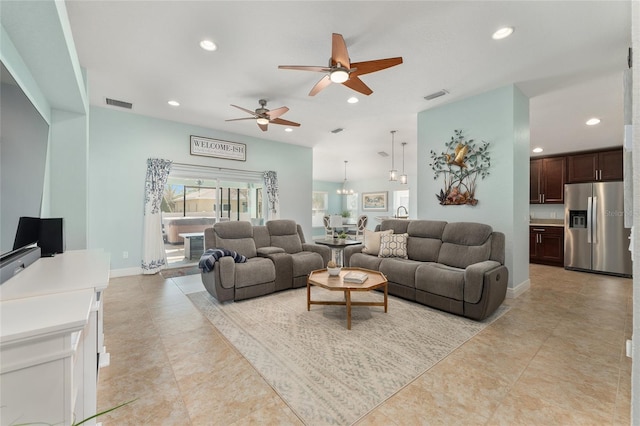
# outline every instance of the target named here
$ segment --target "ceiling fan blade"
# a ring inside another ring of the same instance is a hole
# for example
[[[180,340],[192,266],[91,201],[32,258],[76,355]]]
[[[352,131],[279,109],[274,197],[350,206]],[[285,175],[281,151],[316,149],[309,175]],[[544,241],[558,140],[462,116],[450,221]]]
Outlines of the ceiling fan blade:
[[[298,123],[286,120],[281,119],[279,118],[275,118],[277,119],[272,119],[270,122],[270,124],[275,124],[291,126],[295,127],[299,127],[301,125]]]
[[[275,119],[279,117],[288,111],[289,111],[289,108],[285,106],[279,108],[271,110],[266,113],[271,120]]]
[[[367,61],[356,63],[351,64],[351,67],[356,69],[350,74],[353,76],[363,75],[381,70],[398,65],[403,63],[402,57],[396,57],[394,58],[390,58],[377,60]]]
[[[277,67],[280,69],[300,70],[304,71],[323,72],[329,72],[331,69],[327,67],[319,66],[300,66],[286,65],[282,65]]]
[[[343,68],[350,69],[350,61],[349,56],[344,38],[341,34],[333,33],[332,36],[332,53],[331,57],[332,61],[332,65],[336,65],[339,62]]]
[[[373,91],[360,79],[352,74],[351,74],[350,78],[342,84],[352,89],[365,95],[369,95],[373,93]]]
[[[245,117],[247,118],[243,118],[229,119],[224,121],[232,121],[249,120],[255,120],[255,118],[253,117]]]
[[[256,115],[255,111],[249,110],[236,105],[231,104],[231,106],[232,106],[241,110],[245,112],[246,112],[251,115],[255,118],[257,118],[257,113]]]
[[[259,128],[263,131],[267,131],[268,127],[268,125],[266,124],[261,124],[257,123]]]
[[[329,75],[325,75],[311,90],[309,93],[309,96],[314,96],[330,84],[331,84],[331,81]]]

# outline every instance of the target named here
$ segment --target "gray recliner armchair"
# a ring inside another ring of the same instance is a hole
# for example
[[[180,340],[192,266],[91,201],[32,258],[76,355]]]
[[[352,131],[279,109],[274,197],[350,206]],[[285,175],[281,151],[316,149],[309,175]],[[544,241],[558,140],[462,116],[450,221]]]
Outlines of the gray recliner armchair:
[[[247,258],[247,263],[235,263],[233,257],[222,257],[215,262],[213,271],[201,274],[203,283],[208,292],[219,301],[240,300],[259,296],[275,292],[276,268],[272,260],[258,255],[253,233],[253,228],[250,222],[231,221],[217,223],[211,228],[205,229],[204,242],[205,250],[211,248],[223,248],[235,251]]]
[[[291,256],[293,272],[293,288],[304,287],[309,273],[314,270],[325,268],[331,257],[331,250],[329,247],[305,242],[304,236],[301,228],[294,220],[272,220],[267,222],[266,226],[270,235],[270,246],[282,248],[285,252]]]

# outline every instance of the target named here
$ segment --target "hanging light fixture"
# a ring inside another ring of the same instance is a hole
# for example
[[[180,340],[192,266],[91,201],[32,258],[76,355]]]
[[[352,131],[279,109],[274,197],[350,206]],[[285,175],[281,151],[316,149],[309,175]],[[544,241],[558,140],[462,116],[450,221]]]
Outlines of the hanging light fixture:
[[[348,189],[346,188],[347,178],[346,172],[347,166],[348,161],[346,160],[344,161],[345,165],[345,172],[343,184],[342,188],[337,190],[338,195],[350,195],[354,194],[354,190],[352,189]]]
[[[391,133],[392,137],[392,162],[391,169],[389,172],[389,181],[397,181],[397,170],[395,170],[394,159],[394,138],[396,131],[392,129]]]
[[[400,176],[400,183],[403,184],[407,184],[408,180],[408,178],[405,172],[405,166],[404,161],[405,157],[404,152],[405,154],[405,146],[408,142],[403,142],[401,143],[402,147],[402,173]]]

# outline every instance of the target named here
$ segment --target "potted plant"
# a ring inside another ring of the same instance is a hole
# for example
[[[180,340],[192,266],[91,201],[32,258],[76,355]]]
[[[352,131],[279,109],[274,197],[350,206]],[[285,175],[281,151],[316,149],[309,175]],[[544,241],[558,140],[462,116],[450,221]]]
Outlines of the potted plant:
[[[343,219],[343,221],[342,219],[343,224],[347,223],[351,215],[350,211],[346,210],[345,210],[343,211],[342,211],[341,215]]]

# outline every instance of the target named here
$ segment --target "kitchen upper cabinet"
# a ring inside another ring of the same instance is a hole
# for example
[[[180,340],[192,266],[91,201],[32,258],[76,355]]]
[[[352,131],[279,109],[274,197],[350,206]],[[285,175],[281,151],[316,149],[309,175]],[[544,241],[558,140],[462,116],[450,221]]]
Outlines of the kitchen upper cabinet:
[[[564,228],[560,226],[530,226],[530,263],[537,263],[558,266],[564,266]]]
[[[564,204],[564,188],[566,172],[566,165],[565,156],[560,157],[554,157],[530,159],[530,204]]]
[[[568,172],[567,183],[576,183],[602,181],[618,181],[623,180],[623,149],[618,149],[570,155],[567,156]]]

